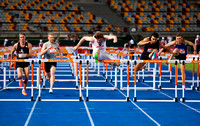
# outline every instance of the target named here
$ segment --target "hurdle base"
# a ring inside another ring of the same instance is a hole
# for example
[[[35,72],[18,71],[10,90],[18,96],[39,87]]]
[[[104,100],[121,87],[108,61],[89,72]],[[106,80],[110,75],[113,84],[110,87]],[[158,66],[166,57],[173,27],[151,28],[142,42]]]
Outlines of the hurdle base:
[[[130,101],[129,97],[127,97],[126,100],[127,102]]]
[[[175,99],[174,97],[174,101],[177,102],[178,102],[177,96]]]
[[[14,80],[15,81],[16,81],[15,77]]]
[[[170,79],[170,82],[172,82],[172,79]]]
[[[83,98],[79,97],[79,101],[82,101],[82,99]]]
[[[159,86],[158,84],[158,89],[162,90],[160,89],[162,89],[160,84]]]
[[[136,97],[134,97],[133,100],[135,103],[137,101]]]
[[[34,101],[34,99],[32,95],[31,97],[31,101]]]
[[[38,97],[38,101],[41,101],[41,97]]]
[[[198,92],[199,91],[199,87],[197,87]]]
[[[89,99],[90,98],[86,97],[86,101],[89,101]]]
[[[184,97],[180,99],[180,101],[185,102],[185,98]]]
[[[144,79],[141,81],[144,82]]]
[[[9,81],[11,81],[11,78],[9,78]]]
[[[194,86],[191,86],[191,90],[194,90],[195,89]]]

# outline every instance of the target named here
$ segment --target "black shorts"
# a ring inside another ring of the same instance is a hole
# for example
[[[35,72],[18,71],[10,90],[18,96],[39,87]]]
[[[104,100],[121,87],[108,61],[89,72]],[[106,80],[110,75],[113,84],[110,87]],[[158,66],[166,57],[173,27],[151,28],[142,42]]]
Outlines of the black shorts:
[[[200,45],[197,45],[197,55],[199,53],[200,49]]]
[[[25,68],[30,66],[30,63],[28,62],[16,62],[16,68]]]
[[[186,60],[186,55],[180,54],[174,57],[177,59],[182,60]]]
[[[57,66],[57,62],[45,62],[45,70],[48,74],[49,73],[52,66],[56,66],[55,67]]]
[[[150,60],[149,55],[151,53],[142,53],[141,58],[139,59],[144,60]]]

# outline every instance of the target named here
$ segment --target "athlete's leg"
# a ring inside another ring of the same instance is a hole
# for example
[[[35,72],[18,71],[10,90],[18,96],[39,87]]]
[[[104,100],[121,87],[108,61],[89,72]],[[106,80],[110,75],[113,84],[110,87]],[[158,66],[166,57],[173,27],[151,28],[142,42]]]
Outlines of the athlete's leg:
[[[155,49],[149,54],[149,58],[152,59],[153,55],[155,57],[153,58],[154,60],[157,56],[156,52],[157,53],[159,52],[157,51],[159,50]]]
[[[137,64],[135,70],[136,68],[136,72],[145,68],[145,64],[147,63],[139,63]]]
[[[23,75],[22,71],[23,73],[23,68],[19,67],[17,69],[17,73],[19,80],[19,86],[22,87],[23,83],[22,78],[23,80]]]
[[[173,55],[172,53],[169,59],[170,60],[172,60],[173,57],[179,55],[179,51],[178,48],[175,48],[173,51]]]
[[[25,67],[24,70],[25,77],[24,84],[24,88],[23,89],[25,90],[27,86],[29,77],[30,69],[29,65],[28,67]]]
[[[52,66],[50,70],[50,77],[51,75],[50,82],[50,89],[53,89],[53,87],[55,80],[55,75],[56,67],[54,66]]]
[[[93,53],[96,64],[98,62],[98,58],[100,54],[100,49],[96,48],[98,49],[93,50]]]

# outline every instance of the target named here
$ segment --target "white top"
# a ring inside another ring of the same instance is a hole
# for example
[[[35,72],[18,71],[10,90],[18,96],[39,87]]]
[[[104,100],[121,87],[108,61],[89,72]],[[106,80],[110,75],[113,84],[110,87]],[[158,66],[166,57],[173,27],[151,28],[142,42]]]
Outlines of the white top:
[[[9,40],[7,39],[3,40],[6,42]]]
[[[94,43],[93,41],[92,46],[93,50],[94,50],[99,49],[101,53],[106,51],[106,40],[103,40],[100,46],[97,42],[97,39],[93,37],[94,39]],[[94,52],[95,51],[93,51],[93,52]]]

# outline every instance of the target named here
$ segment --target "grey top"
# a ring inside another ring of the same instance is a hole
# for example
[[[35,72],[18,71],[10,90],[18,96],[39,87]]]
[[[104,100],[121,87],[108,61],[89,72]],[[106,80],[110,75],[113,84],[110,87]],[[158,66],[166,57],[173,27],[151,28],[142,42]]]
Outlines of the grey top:
[[[47,59],[56,59],[56,53],[58,49],[58,43],[55,43],[55,42],[51,44],[49,41],[43,44],[46,44],[46,48],[50,47],[52,44],[52,48],[48,49],[46,53],[44,54],[44,58]]]

